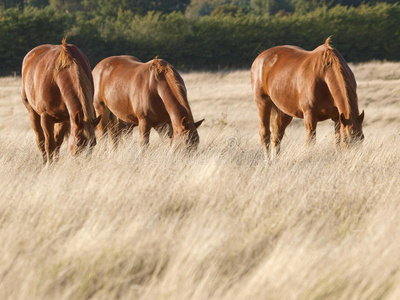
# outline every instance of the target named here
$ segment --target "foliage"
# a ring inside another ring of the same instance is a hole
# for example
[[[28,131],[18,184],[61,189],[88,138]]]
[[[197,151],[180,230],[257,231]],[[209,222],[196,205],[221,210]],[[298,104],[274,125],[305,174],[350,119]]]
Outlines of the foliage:
[[[66,32],[68,21],[68,15],[58,15],[49,7],[43,9],[39,9],[31,7],[26,7],[22,12],[16,8],[8,9],[0,13],[0,59],[1,63],[0,68],[0,73],[8,73],[12,71],[20,70],[23,58],[28,51],[37,45],[49,43],[59,43]]]
[[[291,12],[294,10],[294,1],[286,0],[250,0],[250,5],[252,9],[253,13],[257,14],[258,15],[273,15],[280,11],[284,11]]]
[[[58,11],[50,6],[43,9],[26,6],[22,11],[17,8],[0,11],[0,73],[7,74],[20,69],[21,62],[25,54],[36,45],[46,43],[59,43],[64,35],[69,35],[68,41],[75,44],[85,52],[93,66],[102,59],[110,55],[131,54],[145,61],[153,58],[157,55],[184,69],[205,69],[248,68],[260,51],[279,44],[292,44],[311,50],[322,43],[329,36],[333,35],[334,45],[348,61],[364,61],[375,59],[400,60],[400,5],[382,3],[374,6],[362,5],[355,7],[336,6],[332,8],[324,7],[305,13],[296,12],[288,15],[259,16],[245,12],[239,0],[235,6],[226,5],[216,9],[212,14],[197,18],[189,18],[181,12],[164,13],[151,11],[142,16],[125,7],[119,7],[95,13],[89,9],[72,12]],[[80,4],[88,9],[91,0],[86,0]],[[95,9],[106,8],[101,6]]]

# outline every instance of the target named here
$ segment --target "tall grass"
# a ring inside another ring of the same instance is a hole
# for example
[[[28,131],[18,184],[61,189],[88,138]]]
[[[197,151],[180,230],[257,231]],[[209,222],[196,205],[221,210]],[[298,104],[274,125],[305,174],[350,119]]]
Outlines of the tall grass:
[[[362,147],[343,152],[336,152],[333,141],[333,122],[322,122],[317,129],[317,145],[309,150],[304,146],[305,134],[302,122],[294,120],[288,128],[282,144],[282,155],[272,163],[264,163],[258,133],[257,112],[251,96],[249,72],[183,74],[195,119],[206,117],[206,121],[199,130],[201,143],[195,155],[171,154],[167,145],[153,132],[147,153],[138,153],[138,131],[126,134],[117,148],[112,147],[107,139],[99,141],[91,156],[69,157],[64,144],[59,161],[47,168],[43,167],[25,109],[19,98],[20,79],[4,78],[0,80],[0,251],[0,299],[7,299],[349,299],[397,299],[400,295],[400,204],[400,180],[399,169],[400,147],[399,64],[369,63],[352,67],[357,77],[360,108],[366,111],[364,131],[366,138]]]

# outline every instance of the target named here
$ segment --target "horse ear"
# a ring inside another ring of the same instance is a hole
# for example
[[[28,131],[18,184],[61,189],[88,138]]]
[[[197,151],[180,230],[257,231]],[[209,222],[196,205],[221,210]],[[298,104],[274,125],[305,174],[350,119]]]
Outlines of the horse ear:
[[[364,119],[364,109],[360,115],[359,114],[359,119],[360,123],[362,123]]]
[[[194,124],[196,129],[202,124],[205,119],[203,119],[201,120],[194,123],[196,124]]]
[[[181,125],[184,129],[188,129],[189,125],[189,123],[186,116],[184,117],[183,117],[181,121]]]
[[[343,113],[342,112],[339,116],[339,120],[341,124],[346,125],[347,125],[347,121]]]
[[[95,128],[99,123],[100,121],[102,116],[101,115],[99,116],[93,120],[92,119],[92,124]]]
[[[80,125],[82,120],[81,121],[81,117],[79,112],[78,110],[75,114],[74,119],[75,124],[78,126]]]

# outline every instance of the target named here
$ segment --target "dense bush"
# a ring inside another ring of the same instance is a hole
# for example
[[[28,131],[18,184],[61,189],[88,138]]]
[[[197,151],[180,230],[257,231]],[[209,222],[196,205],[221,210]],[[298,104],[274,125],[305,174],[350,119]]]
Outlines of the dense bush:
[[[8,74],[13,71],[19,71],[24,55],[36,45],[50,43],[59,43],[66,32],[68,28],[68,15],[56,15],[50,8],[41,9],[31,8],[27,7],[23,12],[15,8],[13,8],[0,12],[0,73],[4,74]]]
[[[400,60],[400,6],[396,4],[380,4],[374,7],[362,5],[357,8],[338,6],[331,9],[321,8],[307,14],[295,14],[287,16],[265,17],[238,13],[234,16],[221,14],[193,19],[189,19],[179,12],[168,14],[150,12],[143,16],[134,15],[129,11],[119,10],[116,17],[103,17],[81,12],[59,14],[49,8],[41,9],[26,8],[22,11],[15,9],[10,9],[0,12],[0,73],[5,74],[19,70],[24,55],[34,46],[45,43],[59,43],[64,35],[69,34],[68,41],[75,44],[85,52],[93,66],[102,59],[110,55],[129,54],[136,56],[144,61],[151,59],[158,55],[181,69],[248,68],[259,52],[273,46],[283,44],[293,44],[310,50],[324,42],[325,38],[332,35],[334,45],[348,61],[365,61],[375,59]]]

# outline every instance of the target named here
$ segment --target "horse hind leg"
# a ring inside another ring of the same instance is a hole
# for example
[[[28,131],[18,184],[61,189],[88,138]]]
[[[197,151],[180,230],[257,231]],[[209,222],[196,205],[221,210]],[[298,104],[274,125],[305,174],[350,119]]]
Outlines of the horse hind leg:
[[[116,146],[118,141],[119,135],[122,128],[120,122],[111,112],[108,107],[106,107],[104,103],[99,105],[95,106],[96,114],[101,116],[100,121],[96,129],[96,138],[99,140],[107,134],[110,136],[111,140],[113,146]]]
[[[41,125],[41,120],[40,115],[35,112],[28,102],[27,98],[23,96],[23,102],[25,105],[29,113],[30,117],[31,126],[35,132],[36,138],[36,142],[38,147],[41,152],[43,160],[44,165],[45,164],[47,163],[47,159],[45,147],[45,138]]]
[[[42,115],[40,119],[40,123],[43,130],[44,135],[45,139],[45,147],[47,158],[47,165],[51,163],[53,160],[54,153],[56,146],[56,145],[54,137],[54,121],[49,117],[45,115]]]
[[[317,120],[311,111],[308,111],[304,113],[304,122],[306,130],[306,142],[307,146],[315,145],[316,143],[316,134]]]
[[[293,118],[290,116],[285,114],[281,111],[274,105],[273,106],[271,112],[271,118],[270,125],[272,134],[271,139],[271,159],[275,158],[279,153],[280,151],[280,145],[284,135],[286,127],[289,125]]]
[[[101,117],[96,129],[96,138],[99,139],[104,135],[106,134],[110,126],[110,115],[111,113],[109,109],[103,104],[104,105],[99,105],[95,106],[96,115]]]
[[[110,115],[110,119],[109,126],[110,124],[109,133],[110,134],[114,146],[116,146],[120,140],[123,132],[131,131],[136,125],[134,124],[128,124],[117,118],[111,113]]]
[[[273,104],[271,99],[268,95],[260,93],[255,92],[254,97],[258,110],[259,118],[259,122],[260,126],[259,133],[262,145],[264,150],[264,154],[265,160],[269,160],[270,140],[271,135],[270,128],[270,121],[271,109]]]
[[[144,119],[139,119],[139,127],[140,141],[140,145],[141,149],[145,149],[148,147],[150,135],[150,131],[152,127],[152,125],[148,120]]]

